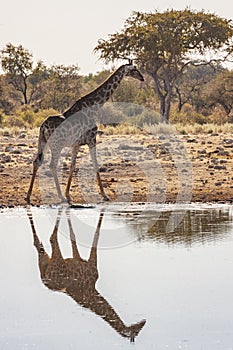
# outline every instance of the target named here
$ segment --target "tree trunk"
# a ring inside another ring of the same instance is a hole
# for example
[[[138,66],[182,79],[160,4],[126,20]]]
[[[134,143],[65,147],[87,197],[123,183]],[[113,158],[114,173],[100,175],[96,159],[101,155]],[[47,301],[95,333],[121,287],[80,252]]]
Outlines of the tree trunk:
[[[161,122],[164,123],[169,123],[170,115],[171,99],[170,94],[165,95],[167,96],[159,96],[160,100],[160,112]]]
[[[28,104],[27,93],[27,85],[26,78],[23,77],[23,87],[22,91],[24,100],[24,104],[26,105]]]
[[[170,118],[170,109],[172,92],[172,88],[173,88],[172,84],[170,84],[166,82],[164,82],[164,91],[162,90],[157,73],[155,72],[156,73],[152,73],[151,75],[153,78],[155,84],[154,85],[155,92],[156,92],[159,98],[160,102],[160,114],[161,122],[164,123],[168,123]]]

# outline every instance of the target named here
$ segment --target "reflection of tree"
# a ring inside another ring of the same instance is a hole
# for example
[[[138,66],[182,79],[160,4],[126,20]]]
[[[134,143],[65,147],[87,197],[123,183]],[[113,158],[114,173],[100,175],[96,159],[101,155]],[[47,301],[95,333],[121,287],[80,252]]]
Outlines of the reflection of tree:
[[[178,219],[182,215],[182,211],[161,211],[160,213],[156,211],[151,211],[144,214],[139,213],[135,213],[134,217],[134,221],[126,215],[126,221],[130,223],[140,240],[154,240],[161,243],[170,244],[178,244],[188,246],[195,244],[202,244],[223,239],[229,231],[230,234],[229,222],[232,221],[230,210],[222,209],[211,209],[197,210],[187,210],[184,215],[182,220],[176,228],[172,232],[168,228],[168,224],[171,219],[171,215],[174,215],[174,222],[177,214]]]
[[[38,263],[42,282],[51,290],[66,293],[80,305],[92,311],[103,319],[122,336],[128,338],[133,342],[136,337],[144,325],[146,321],[144,320],[130,326],[126,326],[114,309],[102,295],[97,291],[95,286],[99,276],[97,265],[97,248],[104,212],[100,213],[97,226],[93,240],[89,258],[88,260],[82,259],[77,248],[76,240],[71,221],[69,209],[65,210],[72,248],[73,257],[65,259],[63,257],[58,242],[58,229],[63,209],[59,209],[54,229],[50,239],[52,250],[51,257],[47,254],[37,235],[31,212],[29,210],[28,215],[33,233],[34,245],[38,253]]]

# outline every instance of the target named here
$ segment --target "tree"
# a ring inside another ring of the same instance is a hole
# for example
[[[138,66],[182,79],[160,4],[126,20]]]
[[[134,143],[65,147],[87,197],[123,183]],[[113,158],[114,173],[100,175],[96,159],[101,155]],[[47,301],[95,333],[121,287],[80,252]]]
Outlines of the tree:
[[[1,50],[1,63],[3,71],[7,74],[7,79],[10,84],[19,92],[23,95],[23,103],[27,105],[29,100],[28,93],[28,78],[32,72],[33,66],[33,61],[32,54],[27,50],[21,46],[23,45],[15,46],[10,43],[7,44],[5,49]]]
[[[20,106],[20,101],[21,99],[18,93],[12,86],[7,83],[5,75],[0,75],[0,111],[1,109],[4,113],[4,114],[8,115],[12,113],[14,109]]]
[[[208,61],[206,64],[198,65],[198,62],[194,62],[185,68],[182,75],[179,77],[174,85],[175,91],[178,98],[178,112],[181,112],[182,108],[186,103],[190,103],[194,107],[197,112],[202,112],[205,102],[202,96],[202,91],[206,84],[216,77],[218,74],[224,70],[222,66],[218,64],[212,63],[214,64],[208,64]]]
[[[162,13],[157,12],[151,13],[133,12],[131,16],[126,20],[124,28],[121,31],[114,34],[110,34],[108,40],[100,39],[97,46],[95,47],[95,51],[100,53],[100,58],[104,59],[108,61],[122,58],[133,57],[137,60],[139,67],[146,72],[153,78],[155,91],[159,97],[160,103],[160,109],[161,121],[169,122],[170,108],[174,86],[177,80],[182,74],[186,66],[192,62],[190,55],[195,54],[204,55],[212,50],[220,52],[221,48],[226,55],[220,59],[226,58],[230,51],[231,43],[233,32],[233,26],[231,22],[215,15],[201,11],[197,12],[186,9],[182,11],[168,10]],[[223,49],[230,49],[227,52]]]
[[[41,87],[40,94],[38,97],[38,104],[40,108],[53,108],[61,112],[62,112],[66,109],[80,97],[82,84],[81,77],[79,74],[79,67],[76,65],[67,65],[69,66],[61,65],[54,65],[48,69],[48,74],[46,78],[43,82]]]
[[[204,96],[211,107],[213,107],[217,105],[218,104],[222,106],[227,116],[231,116],[230,115],[233,109],[233,72],[231,71],[226,70],[226,71],[219,74],[210,83],[206,85],[204,92]]]

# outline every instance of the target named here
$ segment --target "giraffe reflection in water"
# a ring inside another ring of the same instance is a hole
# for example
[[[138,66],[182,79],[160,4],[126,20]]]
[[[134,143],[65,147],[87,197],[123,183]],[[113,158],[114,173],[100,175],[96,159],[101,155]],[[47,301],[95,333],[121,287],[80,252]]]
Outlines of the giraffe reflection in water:
[[[38,261],[41,279],[45,286],[54,291],[66,293],[80,305],[92,311],[103,319],[122,336],[130,339],[131,342],[134,342],[135,338],[146,323],[145,319],[129,326],[126,326],[114,309],[109,303],[96,289],[96,283],[99,277],[97,265],[97,248],[101,226],[103,220],[104,212],[100,212],[97,227],[94,236],[88,260],[82,259],[78,251],[75,234],[72,226],[70,214],[70,209],[65,209],[72,248],[72,253],[73,257],[64,259],[59,246],[58,239],[59,225],[63,209],[59,209],[54,229],[50,238],[52,250],[51,257],[46,253],[43,245],[40,241],[36,232],[32,214],[28,209],[28,215],[33,233],[34,245],[38,254]]]

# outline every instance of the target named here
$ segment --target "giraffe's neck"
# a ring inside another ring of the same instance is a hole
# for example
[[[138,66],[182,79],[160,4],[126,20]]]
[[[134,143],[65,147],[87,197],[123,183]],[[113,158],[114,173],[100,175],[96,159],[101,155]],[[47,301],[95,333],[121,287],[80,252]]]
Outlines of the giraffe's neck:
[[[83,307],[87,308],[106,321],[115,331],[124,337],[128,337],[132,342],[146,322],[144,321],[134,324],[130,326],[126,326],[114,309],[103,296],[100,295],[98,291],[94,288],[91,292],[87,291],[82,295],[79,293],[74,293],[74,290],[71,291],[69,287],[65,292],[72,297],[78,304],[83,306]]]
[[[94,106],[101,107],[105,102],[109,100],[109,99],[120,83],[123,78],[125,74],[124,66],[122,66],[116,70],[107,80],[94,90],[90,93],[82,97],[73,104],[75,105],[72,106],[67,110],[63,113],[64,117],[67,118],[82,110],[87,109]]]

